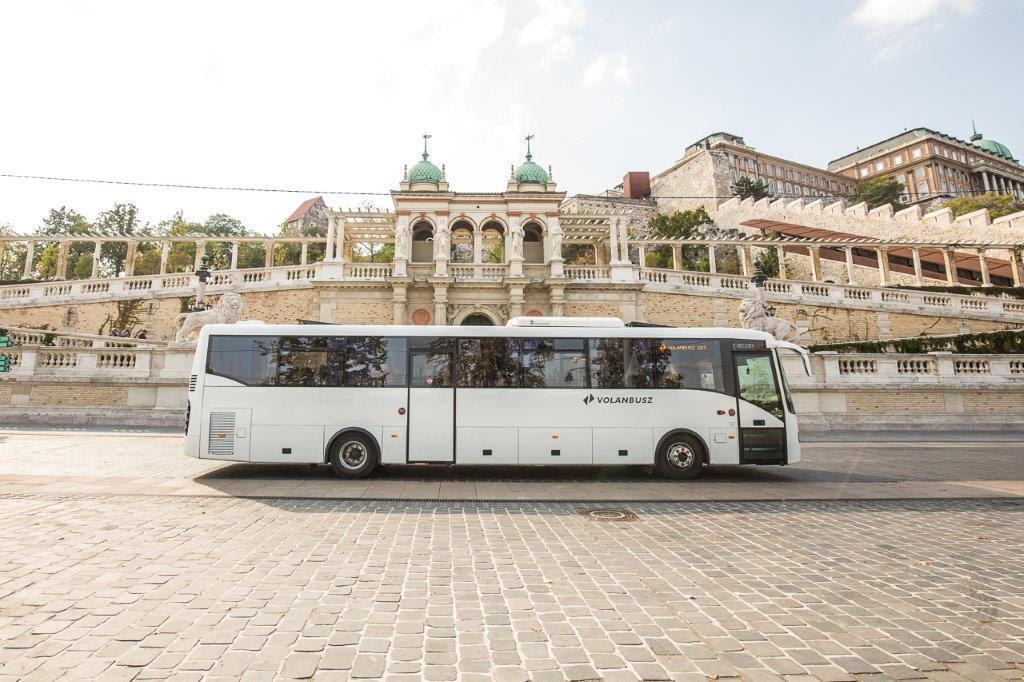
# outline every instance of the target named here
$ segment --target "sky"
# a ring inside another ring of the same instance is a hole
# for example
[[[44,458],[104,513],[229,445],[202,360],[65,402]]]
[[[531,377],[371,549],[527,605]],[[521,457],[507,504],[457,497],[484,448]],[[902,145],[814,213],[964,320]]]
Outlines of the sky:
[[[302,189],[296,194],[163,189],[0,178],[0,225],[30,233],[52,207],[68,206],[92,219],[116,202],[133,202],[153,225],[179,211],[199,222],[214,213],[230,213],[255,232],[272,233],[303,199],[324,192],[386,192],[399,186],[404,165],[417,162],[427,132],[434,162],[444,165],[454,191],[503,191],[511,165],[523,161],[525,134],[534,134],[534,160],[552,168],[561,191],[594,194],[619,183],[627,170],[660,171],[682,156],[685,146],[713,131],[730,131],[765,153],[822,167],[832,159],[910,128],[924,126],[967,138],[974,120],[979,131],[1023,156],[1020,29],[1024,24],[1024,0],[780,0],[773,2],[518,0],[342,2],[37,0],[4,3],[0,24],[0,173],[197,185]],[[324,195],[330,207],[391,206],[388,196]]]

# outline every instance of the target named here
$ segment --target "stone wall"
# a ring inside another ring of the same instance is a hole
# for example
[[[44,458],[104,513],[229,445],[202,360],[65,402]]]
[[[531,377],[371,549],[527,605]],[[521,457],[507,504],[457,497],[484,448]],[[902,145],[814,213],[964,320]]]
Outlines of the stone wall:
[[[666,197],[719,197],[732,195],[728,174],[725,153],[712,150],[700,152],[678,162],[668,169],[651,178],[651,195],[656,199],[659,212],[671,214],[676,211],[689,210],[705,204],[710,213],[716,204],[717,200],[700,198],[686,199],[662,198]]]

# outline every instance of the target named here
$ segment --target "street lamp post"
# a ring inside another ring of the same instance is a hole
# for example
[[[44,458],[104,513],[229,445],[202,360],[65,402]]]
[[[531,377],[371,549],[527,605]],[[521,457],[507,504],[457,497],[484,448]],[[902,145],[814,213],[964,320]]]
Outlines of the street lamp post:
[[[198,280],[196,293],[195,310],[205,310],[206,308],[204,301],[206,284],[211,272],[209,268],[209,256],[203,255],[200,268],[195,271]]]

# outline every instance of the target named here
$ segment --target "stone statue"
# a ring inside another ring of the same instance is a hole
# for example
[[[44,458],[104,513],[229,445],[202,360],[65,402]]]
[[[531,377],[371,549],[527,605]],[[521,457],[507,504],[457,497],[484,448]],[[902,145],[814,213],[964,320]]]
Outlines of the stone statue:
[[[434,238],[435,258],[450,258],[450,234],[447,229],[439,228],[435,230]]]
[[[742,323],[745,328],[767,332],[773,335],[776,339],[800,344],[800,335],[796,328],[786,320],[769,315],[764,302],[763,289],[757,288],[754,298],[743,300],[739,307]]]
[[[549,231],[548,240],[550,252],[550,258],[553,260],[562,258],[562,251],[563,233],[560,227],[552,227]]]
[[[240,319],[244,304],[242,297],[238,293],[230,292],[222,295],[216,307],[206,310],[179,314],[176,319],[177,331],[175,338],[175,342],[186,342],[195,340],[199,329],[206,324],[225,323],[235,323]]]
[[[395,233],[395,246],[394,255],[395,259],[408,259],[408,251],[411,234],[411,230],[407,222],[401,220],[396,222]]]
[[[511,230],[511,250],[510,257],[521,259],[523,258],[523,245],[524,233],[523,228],[519,225],[514,225]]]

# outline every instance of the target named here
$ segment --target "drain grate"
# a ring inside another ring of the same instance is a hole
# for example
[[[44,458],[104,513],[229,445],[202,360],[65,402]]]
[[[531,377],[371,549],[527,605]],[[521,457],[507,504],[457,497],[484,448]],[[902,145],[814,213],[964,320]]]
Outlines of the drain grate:
[[[630,522],[639,521],[640,517],[635,513],[627,508],[608,507],[606,508],[577,508],[577,513],[590,520],[605,522]]]

